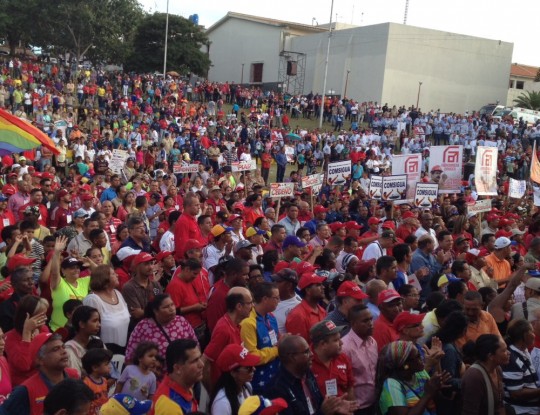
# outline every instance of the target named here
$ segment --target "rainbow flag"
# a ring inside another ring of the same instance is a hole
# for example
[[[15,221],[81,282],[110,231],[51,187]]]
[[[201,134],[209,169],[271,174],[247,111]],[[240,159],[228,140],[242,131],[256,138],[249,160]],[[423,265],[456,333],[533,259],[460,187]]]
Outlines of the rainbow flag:
[[[0,156],[9,155],[26,151],[42,146],[45,146],[55,154],[60,154],[54,143],[46,134],[31,124],[1,109],[0,110]]]

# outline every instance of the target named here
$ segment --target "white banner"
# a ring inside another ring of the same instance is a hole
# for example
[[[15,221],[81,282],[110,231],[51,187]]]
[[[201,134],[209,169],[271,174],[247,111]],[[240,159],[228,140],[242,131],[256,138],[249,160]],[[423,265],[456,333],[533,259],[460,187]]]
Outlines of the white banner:
[[[256,170],[257,166],[257,163],[255,159],[251,159],[253,160],[238,162],[233,162],[231,165],[233,173],[234,172],[238,172]]]
[[[322,182],[321,184],[315,185],[311,187],[312,192],[314,196],[317,196],[320,192],[322,188]]]
[[[295,184],[293,183],[271,183],[270,188],[270,198],[292,197],[294,196],[294,188]]]
[[[371,176],[370,181],[369,194],[369,198],[372,199],[379,200],[382,198],[383,184],[383,180],[382,176]]]
[[[304,189],[316,186],[318,185],[322,185],[323,181],[323,175],[321,174],[315,174],[311,175],[302,177],[302,188]]]
[[[407,183],[407,175],[393,175],[391,176],[383,176],[383,183],[382,200],[401,200],[405,199],[406,195]]]
[[[497,159],[498,157],[497,148],[493,147],[485,147],[479,146],[477,150],[475,168],[475,177],[474,177],[476,189],[478,195],[497,195]]]
[[[463,149],[463,146],[457,145],[451,145],[447,146],[434,146],[430,147],[429,169],[430,173],[430,181],[439,184],[439,193],[461,193]]]
[[[467,204],[467,212],[470,213],[476,213],[474,214],[485,212],[489,212],[492,208],[492,200],[490,199],[485,199],[481,200],[477,200],[476,202],[468,203]]]
[[[526,181],[524,180],[517,180],[510,178],[509,181],[509,189],[508,196],[511,198],[515,198],[520,199],[525,195],[526,187]]]
[[[534,206],[540,206],[540,187],[535,185],[534,181],[533,184],[533,198]]]
[[[347,183],[351,179],[352,173],[351,160],[346,160],[348,161],[343,161],[331,163],[328,164],[328,183],[331,185],[343,185]]]
[[[290,163],[294,162],[295,148],[290,146],[285,145],[285,154],[288,162]]]
[[[116,174],[120,174],[122,169],[124,168],[126,161],[129,156],[128,152],[124,150],[114,149],[112,153],[112,155],[111,160],[109,164],[109,168]]]
[[[414,202],[416,206],[423,208],[429,208],[432,206],[438,195],[438,184],[434,183],[416,183]]]
[[[177,174],[180,173],[184,174],[191,173],[197,173],[199,169],[199,165],[197,164],[174,164],[173,167],[173,173]]]
[[[422,154],[409,154],[407,155],[394,155],[392,161],[392,175],[396,175],[407,174],[407,192],[406,199],[413,200],[415,197],[415,190],[416,184],[421,180],[422,162]]]

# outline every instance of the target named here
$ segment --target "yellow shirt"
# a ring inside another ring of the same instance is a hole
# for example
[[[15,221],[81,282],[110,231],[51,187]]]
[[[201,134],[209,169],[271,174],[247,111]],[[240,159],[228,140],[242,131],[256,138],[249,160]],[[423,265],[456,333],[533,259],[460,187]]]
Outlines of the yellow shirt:
[[[60,278],[60,281],[57,287],[51,292],[53,309],[50,326],[53,331],[55,331],[59,328],[65,326],[67,319],[63,313],[63,304],[70,299],[78,299],[82,301],[89,293],[90,276],[77,279],[77,288],[67,282],[64,278]]]

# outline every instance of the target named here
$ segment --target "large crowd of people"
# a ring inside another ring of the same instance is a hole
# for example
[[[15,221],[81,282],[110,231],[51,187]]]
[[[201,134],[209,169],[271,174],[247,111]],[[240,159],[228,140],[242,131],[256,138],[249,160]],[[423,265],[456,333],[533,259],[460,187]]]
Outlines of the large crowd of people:
[[[474,113],[456,114],[377,104],[343,97],[299,96],[242,85],[145,74],[109,73],[89,68],[74,72],[60,65],[10,59],[1,66],[0,107],[42,130],[54,141],[57,152],[44,147],[1,158],[0,239],[0,414],[246,414],[347,415],[458,414],[538,414],[540,410],[540,218],[531,191],[521,200],[508,198],[508,179],[529,180],[533,144],[540,136],[540,127]],[[462,144],[465,163],[474,164],[476,148],[487,144],[498,147],[498,196],[492,197],[492,210],[481,215],[467,210],[479,198],[469,175],[464,172],[461,193],[441,194],[428,210],[409,201],[387,202],[369,199],[370,175],[391,175],[394,154],[422,153],[422,180],[430,181],[430,145]],[[351,159],[353,175],[343,187],[323,182],[320,191],[301,187],[304,176],[324,172],[329,162]],[[271,199],[270,183],[294,183],[293,197]],[[315,117],[323,111],[323,130],[299,128],[297,119]],[[239,171],[238,166],[254,160],[256,169]],[[195,165],[197,172],[181,173],[183,167]],[[116,155],[126,155],[119,166]]]

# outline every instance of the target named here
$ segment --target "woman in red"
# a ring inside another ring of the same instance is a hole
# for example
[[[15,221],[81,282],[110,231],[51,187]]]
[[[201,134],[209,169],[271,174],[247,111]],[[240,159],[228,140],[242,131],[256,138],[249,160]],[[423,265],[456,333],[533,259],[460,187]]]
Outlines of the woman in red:
[[[257,194],[253,194],[246,197],[245,208],[243,214],[246,229],[248,227],[254,226],[255,221],[260,217],[264,217],[264,213],[262,209],[262,196]]]

